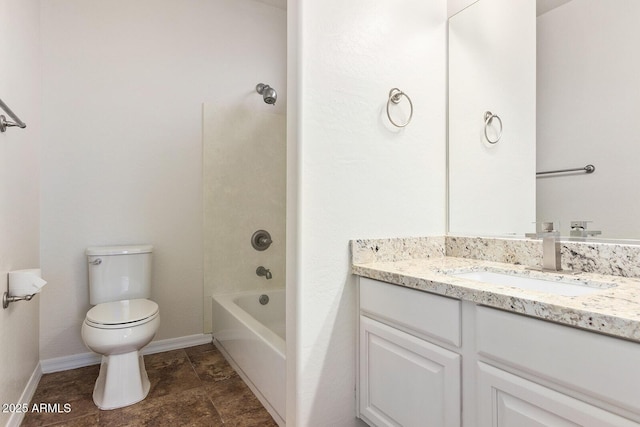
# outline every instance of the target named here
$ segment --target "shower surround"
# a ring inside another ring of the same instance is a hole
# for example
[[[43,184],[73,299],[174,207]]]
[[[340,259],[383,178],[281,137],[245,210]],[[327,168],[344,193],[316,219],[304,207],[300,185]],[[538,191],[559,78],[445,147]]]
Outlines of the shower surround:
[[[204,218],[204,296],[205,328],[211,328],[211,296],[251,290],[261,290],[285,288],[285,266],[286,116],[276,108],[265,104],[251,87],[247,87],[247,96],[243,103],[228,105],[205,104],[203,110],[203,184]],[[252,247],[251,238],[254,232],[263,229],[271,234],[273,242],[267,250],[258,251]],[[260,265],[272,272],[272,279],[258,276],[255,271]]]

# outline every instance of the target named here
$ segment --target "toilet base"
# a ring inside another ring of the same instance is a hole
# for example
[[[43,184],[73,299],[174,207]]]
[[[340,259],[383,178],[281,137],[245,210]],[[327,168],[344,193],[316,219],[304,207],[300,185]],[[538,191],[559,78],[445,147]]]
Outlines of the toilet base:
[[[131,405],[141,401],[147,396],[150,388],[150,384],[145,368],[143,356],[137,351],[127,353],[107,356],[102,356],[102,360],[99,375],[94,386],[93,399],[94,403],[102,410],[109,410],[123,407]]]

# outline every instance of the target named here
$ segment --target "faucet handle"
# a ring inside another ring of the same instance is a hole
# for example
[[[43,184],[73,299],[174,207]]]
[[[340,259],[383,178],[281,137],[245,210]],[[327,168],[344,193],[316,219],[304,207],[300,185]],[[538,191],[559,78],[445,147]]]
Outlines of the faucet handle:
[[[573,237],[586,237],[598,235],[603,233],[601,231],[593,230],[587,230],[587,224],[593,221],[571,221],[570,235]]]
[[[553,232],[555,231],[554,222],[550,221],[544,221],[546,222],[542,222],[541,231],[546,233]]]
[[[570,224],[570,228],[573,229],[587,229],[587,224],[593,222],[591,221],[587,221],[582,220],[578,221],[571,221]]]
[[[254,249],[258,251],[263,251],[269,248],[269,247],[273,242],[271,236],[269,232],[265,230],[258,230],[252,235],[251,239],[251,243]]]
[[[560,235],[559,231],[556,229],[554,221],[544,221],[540,222],[536,222],[536,233],[525,233],[525,237],[536,239],[548,237],[559,237]]]

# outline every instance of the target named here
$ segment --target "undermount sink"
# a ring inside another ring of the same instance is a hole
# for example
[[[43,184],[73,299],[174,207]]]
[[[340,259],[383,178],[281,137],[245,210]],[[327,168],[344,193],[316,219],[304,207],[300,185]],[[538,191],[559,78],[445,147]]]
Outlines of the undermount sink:
[[[498,272],[483,270],[472,271],[449,273],[448,274],[455,277],[463,278],[480,282],[512,287],[527,290],[539,291],[557,295],[568,296],[577,296],[589,294],[617,286],[612,283],[580,281],[575,279],[571,280],[565,279],[560,276],[559,280],[548,279]]]

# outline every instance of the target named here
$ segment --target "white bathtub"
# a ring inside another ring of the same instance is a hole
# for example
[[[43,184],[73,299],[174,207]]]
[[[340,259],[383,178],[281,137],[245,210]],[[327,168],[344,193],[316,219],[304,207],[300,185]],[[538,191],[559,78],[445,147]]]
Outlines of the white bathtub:
[[[212,300],[213,310],[213,334],[216,345],[251,388],[279,425],[284,427],[285,407],[285,376],[286,372],[285,349],[285,289],[272,291],[254,291],[225,295],[214,296]],[[259,301],[260,295],[267,295],[270,301],[263,306]]]

